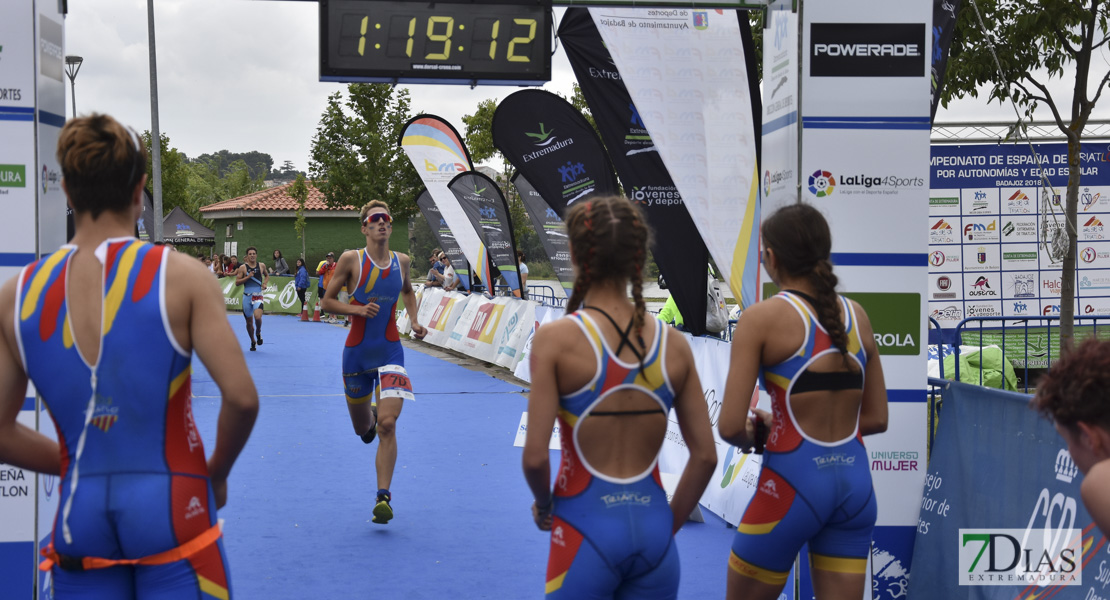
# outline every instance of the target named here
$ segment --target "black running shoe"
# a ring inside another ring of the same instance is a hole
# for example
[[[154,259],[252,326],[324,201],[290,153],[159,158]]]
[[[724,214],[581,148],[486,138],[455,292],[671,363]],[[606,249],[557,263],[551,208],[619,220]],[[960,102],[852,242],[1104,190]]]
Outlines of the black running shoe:
[[[256,346],[253,342],[250,347],[250,351],[256,351]]]
[[[259,346],[263,344],[263,339],[260,337],[258,337],[257,341],[257,345],[259,345]]]

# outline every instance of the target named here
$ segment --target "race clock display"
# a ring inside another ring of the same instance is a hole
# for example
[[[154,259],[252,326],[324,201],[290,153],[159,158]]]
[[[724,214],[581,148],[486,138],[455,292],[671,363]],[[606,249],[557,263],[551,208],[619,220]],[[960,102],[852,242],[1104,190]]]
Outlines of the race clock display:
[[[321,81],[351,82],[434,83],[525,85],[540,85],[550,79],[550,53],[551,23],[550,0],[455,1],[441,2],[382,0],[320,0]]]

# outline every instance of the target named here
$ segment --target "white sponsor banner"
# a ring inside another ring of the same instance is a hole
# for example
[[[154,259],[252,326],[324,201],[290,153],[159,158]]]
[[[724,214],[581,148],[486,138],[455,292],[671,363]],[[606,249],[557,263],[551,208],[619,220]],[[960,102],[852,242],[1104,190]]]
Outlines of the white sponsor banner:
[[[521,416],[520,422],[515,436],[514,443],[514,447],[523,447],[527,436],[527,422],[528,412],[524,411]],[[561,450],[560,424],[557,419],[550,434],[549,450]]]
[[[649,133],[709,251],[737,297],[741,297],[741,282],[736,275],[744,270],[750,239],[758,227],[758,180],[752,110],[744,55],[736,11],[679,9],[662,11],[649,9],[593,8],[589,10]]]
[[[497,352],[494,362],[512,371],[523,358],[525,345],[532,335],[532,326],[535,320],[536,303],[507,298],[507,306],[506,311],[503,315],[503,325],[497,336]]]
[[[61,187],[61,169],[56,157],[57,141],[66,117],[66,96],[64,86],[64,27],[59,2],[34,2],[38,12],[36,22],[38,68],[36,72],[37,136],[38,159],[36,165],[39,178],[37,211],[38,235],[38,247],[40,255],[55,250],[67,241],[66,221],[67,201]]]
[[[521,353],[521,357],[514,370],[514,376],[526,381],[531,381],[530,374],[530,364],[529,359],[531,348],[535,333],[542,325],[559,318],[565,315],[565,309],[561,307],[554,307],[542,305],[535,308],[531,331],[527,332]]]
[[[791,10],[792,2],[785,0],[774,0],[767,7],[768,27],[764,30],[763,61],[763,94],[764,102],[762,120],[762,187],[761,210],[764,214],[772,214],[777,208],[797,201],[798,167],[798,74],[800,67],[797,50],[799,21],[796,13]]]
[[[0,542],[28,542],[35,540],[35,526],[36,474],[32,471],[0,463],[0,516]],[[19,412],[16,418],[17,423],[35,430],[35,410],[24,410]],[[27,577],[31,577],[32,573],[28,568]]]
[[[932,3],[906,0],[843,0],[836,2],[812,2],[805,5],[802,32],[802,118],[816,116],[859,117],[894,117],[925,116],[927,124],[930,113],[929,73],[931,48]],[[837,145],[827,147],[828,153],[844,153],[855,146]],[[803,147],[810,141],[803,139]]]
[[[445,292],[441,290],[434,290],[426,293],[418,313],[418,321],[428,329],[428,333],[424,341],[437,346],[446,347],[451,333],[466,303],[466,296],[456,292]]]
[[[927,420],[927,404],[923,402],[895,402],[889,404],[889,428],[884,434],[866,437],[865,442],[873,479],[878,507],[877,526],[890,526],[916,524],[920,507],[927,459],[926,452],[926,429],[923,425]]]
[[[446,347],[492,363],[495,352],[493,345],[493,338],[505,305],[498,304],[492,299],[480,294],[471,294],[466,300],[465,307],[456,321]]]

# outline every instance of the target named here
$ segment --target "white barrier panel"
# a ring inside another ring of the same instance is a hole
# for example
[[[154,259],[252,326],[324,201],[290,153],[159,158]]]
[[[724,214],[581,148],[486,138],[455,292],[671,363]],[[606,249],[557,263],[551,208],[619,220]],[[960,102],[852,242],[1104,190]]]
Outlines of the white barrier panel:
[[[520,358],[515,368],[514,373],[515,376],[525,381],[530,381],[530,366],[528,358],[531,350],[532,341],[536,332],[540,326],[563,316],[566,310],[560,307],[538,306],[534,311],[531,330],[528,331],[523,345]]]
[[[424,290],[419,298],[417,320],[428,329],[428,334],[423,340],[434,345],[455,350],[476,358],[506,367],[511,371],[521,363],[526,343],[530,338],[529,324],[534,323],[537,307],[533,302],[507,297],[490,298],[480,294],[465,295],[458,292],[445,292],[441,289],[429,288]],[[403,310],[397,319],[399,332],[406,333],[412,330],[407,313]]]
[[[523,411],[514,442],[514,447],[523,447],[527,434],[527,423],[528,411]],[[549,450],[561,450],[560,424],[557,419],[552,430],[549,445]]]

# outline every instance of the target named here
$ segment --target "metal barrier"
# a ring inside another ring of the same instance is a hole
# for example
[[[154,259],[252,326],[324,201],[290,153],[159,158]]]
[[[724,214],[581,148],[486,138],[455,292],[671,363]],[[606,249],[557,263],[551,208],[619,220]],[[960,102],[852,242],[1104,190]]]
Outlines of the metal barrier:
[[[545,305],[557,307],[565,307],[567,299],[563,297],[556,296],[554,288],[547,285],[528,285],[528,299],[538,301]]]
[[[967,341],[974,341],[977,330],[979,347],[995,345],[1000,347],[1003,358],[1003,369],[1007,360],[1018,360],[1020,366],[1024,368],[1023,389],[1028,394],[1030,387],[1029,368],[1050,368],[1054,356],[1060,356],[1058,323],[1055,328],[1055,340],[1053,323],[1060,321],[1058,316],[1031,316],[1027,317],[969,317],[959,322],[955,329],[955,379],[960,381],[960,346]],[[1074,343],[1091,337],[1110,340],[1110,316],[1078,316],[1074,316]],[[1020,344],[1020,353],[1011,353],[1014,359],[1007,358],[1007,343],[1012,350],[1015,345]],[[980,364],[979,375],[979,385],[983,385],[983,368]],[[999,322],[998,326],[984,328],[986,322]],[[974,331],[967,330],[969,324],[977,324],[978,328]],[[1099,325],[1101,320],[1103,327],[1100,332]]]

